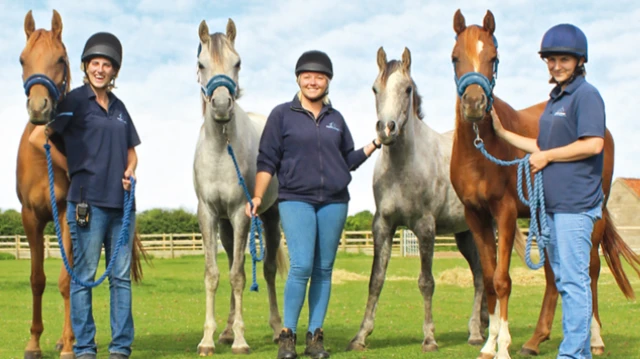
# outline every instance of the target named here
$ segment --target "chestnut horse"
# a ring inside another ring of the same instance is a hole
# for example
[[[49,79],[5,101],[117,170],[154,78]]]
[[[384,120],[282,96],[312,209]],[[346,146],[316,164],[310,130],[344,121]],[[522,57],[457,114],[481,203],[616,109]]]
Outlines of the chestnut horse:
[[[517,198],[516,166],[502,167],[487,160],[474,145],[474,140],[480,136],[488,153],[502,160],[510,160],[523,157],[525,153],[499,139],[493,129],[489,111],[493,105],[506,129],[527,137],[536,138],[539,130],[538,121],[546,103],[541,103],[517,112],[503,101],[492,95],[497,73],[497,42],[494,35],[495,21],[493,14],[487,10],[482,27],[474,25],[467,27],[459,9],[454,16],[453,26],[457,37],[452,56],[458,91],[456,106],[456,124],[451,164],[451,179],[457,194],[464,204],[466,221],[474,236],[482,263],[490,317],[489,334],[487,341],[481,352],[480,358],[510,358],[508,350],[511,340],[508,324],[508,303],[512,285],[509,273],[510,261],[517,218],[530,217],[529,209]],[[592,236],[592,244],[590,272],[593,295],[592,350],[596,355],[604,352],[604,345],[600,336],[600,319],[598,314],[597,285],[600,269],[599,246],[602,242],[604,255],[615,278],[624,295],[628,298],[634,298],[634,294],[623,268],[619,256],[623,256],[640,275],[640,259],[618,235],[604,202],[603,218],[596,223]],[[553,274],[547,261],[545,261],[546,289],[542,308],[536,329],[532,337],[523,347],[521,354],[538,354],[540,343],[549,338],[558,297]],[[603,190],[607,199],[610,191],[613,170],[614,148],[613,138],[607,129],[605,138],[603,178]],[[497,249],[492,220],[496,221],[498,229]],[[498,347],[497,355],[495,349],[497,343]]]
[[[29,142],[29,137],[36,126],[47,124],[54,117],[57,103],[70,90],[70,69],[67,53],[61,37],[63,24],[58,12],[53,10],[51,31],[36,29],[31,10],[26,14],[24,25],[27,43],[20,56],[23,71],[22,76],[25,86],[29,119],[20,141],[17,159],[17,194],[22,206],[21,212],[23,225],[28,240],[31,257],[31,267],[32,313],[31,336],[24,353],[24,359],[41,358],[40,337],[44,329],[42,317],[42,297],[45,289],[46,279],[43,266],[44,260],[44,239],[43,232],[47,223],[53,219],[50,201],[47,165],[44,153],[33,147]],[[75,357],[72,348],[75,337],[72,331],[70,319],[70,277],[63,264],[57,284],[64,300],[65,313],[62,337],[57,342],[56,349],[61,351],[60,358],[70,359]],[[66,172],[60,168],[54,167],[55,191],[65,252],[72,265],[72,251],[70,234],[66,219],[66,199],[69,183]],[[135,281],[139,281],[142,275],[140,260],[141,243],[136,233],[136,245],[132,246],[133,255],[132,276]]]

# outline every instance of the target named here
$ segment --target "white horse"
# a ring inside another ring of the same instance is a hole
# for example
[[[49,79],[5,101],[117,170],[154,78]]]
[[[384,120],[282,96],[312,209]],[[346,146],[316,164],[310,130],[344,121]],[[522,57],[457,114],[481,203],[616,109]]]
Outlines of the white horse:
[[[475,290],[471,316],[468,325],[468,344],[481,345],[484,340],[484,332],[488,324],[488,315],[480,259],[472,236],[465,221],[464,208],[453,189],[449,176],[452,145],[451,133],[439,134],[422,121],[421,102],[417,87],[410,74],[411,58],[409,50],[405,48],[401,61],[394,60],[387,62],[385,51],[380,47],[377,56],[379,73],[373,85],[376,101],[378,121],[376,125],[377,132],[384,146],[376,162],[373,179],[373,188],[376,205],[376,211],[373,222],[374,256],[369,286],[369,294],[364,317],[360,329],[346,350],[364,350],[366,337],[373,331],[375,314],[390,257],[393,236],[398,226],[407,225],[418,237],[421,265],[418,283],[424,302],[423,351],[434,351],[438,348],[432,314],[432,299],[435,287],[432,268],[435,234],[454,233],[458,248],[468,262],[473,275]]]
[[[198,78],[203,90],[201,96],[204,121],[197,144],[194,163],[194,185],[198,200],[198,217],[204,245],[205,265],[206,313],[203,338],[198,346],[199,355],[210,355],[216,350],[213,338],[216,327],[214,315],[215,295],[219,279],[219,272],[216,260],[218,233],[229,260],[231,285],[232,289],[230,311],[226,328],[219,336],[219,343],[232,344],[232,352],[237,353],[248,353],[250,349],[244,337],[244,323],[242,313],[242,302],[246,279],[244,267],[250,220],[245,214],[246,197],[243,188],[239,185],[235,167],[231,157],[227,151],[227,144],[232,146],[241,172],[250,193],[253,193],[259,140],[266,120],[256,115],[250,116],[235,102],[239,95],[238,78],[240,67],[240,57],[233,47],[236,34],[235,24],[229,19],[225,34],[219,33],[210,34],[206,22],[202,21],[199,27]],[[260,216],[264,224],[265,236],[264,276],[267,282],[270,308],[269,324],[274,330],[273,338],[276,342],[282,326],[278,308],[275,287],[275,270],[285,270],[286,259],[280,246],[279,214],[276,203],[278,182],[273,179],[263,199]]]

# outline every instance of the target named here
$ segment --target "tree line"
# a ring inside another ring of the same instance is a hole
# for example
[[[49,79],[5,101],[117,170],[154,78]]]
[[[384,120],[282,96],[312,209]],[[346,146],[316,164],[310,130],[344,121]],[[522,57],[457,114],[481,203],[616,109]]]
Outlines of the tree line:
[[[197,217],[195,214],[183,209],[162,209],[156,208],[137,213],[137,217],[136,222],[139,233],[144,234],[169,233],[200,233]],[[10,209],[2,211],[0,208],[0,235],[24,235],[25,233],[22,225],[20,212]],[[369,210],[360,212],[348,217],[345,224],[345,230],[349,231],[364,230],[371,230],[371,226],[373,218],[373,214]],[[55,232],[52,221],[45,228],[45,234],[54,236]]]

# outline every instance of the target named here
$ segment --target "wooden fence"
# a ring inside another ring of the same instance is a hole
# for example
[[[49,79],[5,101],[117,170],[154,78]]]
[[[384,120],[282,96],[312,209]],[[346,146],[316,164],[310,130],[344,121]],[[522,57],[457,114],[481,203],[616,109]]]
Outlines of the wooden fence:
[[[203,250],[201,233],[184,233],[182,234],[145,234],[140,236],[145,250],[155,257],[175,258],[185,255],[201,255]],[[373,254],[373,236],[371,231],[343,231],[339,251],[346,253],[356,253]],[[398,230],[394,236],[392,244],[392,256],[419,256],[417,240],[410,230]],[[0,252],[10,253],[18,259],[30,259],[29,245],[25,236],[14,235],[12,236],[0,236]],[[44,258],[60,258],[60,252],[56,236],[46,235],[44,243]],[[454,236],[437,236],[435,245],[437,251],[444,251],[448,250],[457,251]],[[617,227],[621,232],[628,233],[632,232],[640,234],[640,226],[636,227]],[[640,247],[632,246],[635,252],[640,253]],[[218,250],[222,253],[223,249],[218,240]],[[525,236],[529,229],[523,228]],[[286,239],[282,243],[286,246]]]

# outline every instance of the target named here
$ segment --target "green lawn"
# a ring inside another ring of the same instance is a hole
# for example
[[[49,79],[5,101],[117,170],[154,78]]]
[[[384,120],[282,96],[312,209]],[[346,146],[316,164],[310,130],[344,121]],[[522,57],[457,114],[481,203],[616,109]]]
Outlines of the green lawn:
[[[434,299],[434,317],[439,351],[435,353],[421,353],[423,306],[416,279],[419,263],[418,258],[392,258],[387,275],[397,279],[386,283],[378,306],[375,331],[369,338],[367,352],[348,353],[343,350],[359,328],[367,296],[368,280],[372,256],[340,254],[335,267],[340,270],[340,281],[334,285],[330,307],[325,326],[325,342],[334,358],[475,358],[480,349],[466,344],[468,316],[471,310],[472,288],[454,284],[466,282],[460,276],[468,276],[464,269],[467,263],[460,259],[435,259],[434,274],[437,281]],[[152,267],[145,267],[145,279],[142,285],[134,286],[134,316],[136,332],[133,358],[197,358],[196,348],[201,338],[204,319],[204,287],[203,280],[204,258],[200,256],[175,259],[155,259]],[[21,358],[28,338],[31,315],[31,296],[29,286],[29,260],[0,260],[0,358]],[[640,358],[640,304],[625,299],[606,270],[601,277],[600,294],[600,307],[607,358]],[[534,284],[523,285],[524,275],[515,276],[510,306],[511,356],[519,359],[518,350],[531,334],[539,312],[543,288],[535,283],[540,280],[539,273],[533,273]],[[252,349],[251,358],[276,358],[277,347],[270,342],[271,330],[268,324],[268,307],[265,281],[260,280],[260,293],[245,291],[244,315],[247,340]],[[43,307],[45,330],[41,342],[44,358],[57,358],[54,347],[62,328],[63,304],[57,290],[57,277],[62,263],[58,260],[50,259],[46,261],[47,285]],[[99,358],[108,358],[107,347],[110,339],[108,315],[108,287],[107,283],[94,290],[94,312],[98,329]],[[226,257],[220,256],[221,278],[216,303],[217,337],[227,318],[230,289]],[[555,358],[561,334],[560,313],[558,309],[551,340],[541,346],[541,358]],[[229,346],[217,345],[215,358],[235,358]],[[307,321],[306,307],[301,316],[299,332],[304,333]],[[283,282],[279,279],[278,286],[281,314]],[[514,256],[513,267],[522,268],[522,262]],[[636,291],[640,286],[637,276],[632,278]],[[247,261],[247,278],[250,282],[250,265]],[[304,348],[301,343],[298,348],[301,353]]]

